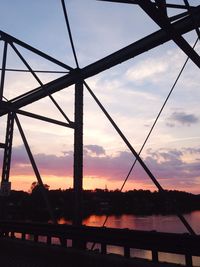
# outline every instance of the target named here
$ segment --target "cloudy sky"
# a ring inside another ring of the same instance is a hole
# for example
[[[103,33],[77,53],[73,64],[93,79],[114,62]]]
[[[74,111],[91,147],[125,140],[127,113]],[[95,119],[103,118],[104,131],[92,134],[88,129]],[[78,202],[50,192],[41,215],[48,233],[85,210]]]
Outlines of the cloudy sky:
[[[138,153],[186,58],[185,54],[171,41],[165,44],[91,78],[87,79],[88,84]],[[143,159],[160,183],[166,189],[177,189],[200,194],[200,115],[199,104],[200,94],[199,87],[200,81],[199,70],[193,63],[189,61],[141,155]],[[159,29],[136,5],[105,3],[92,0],[67,0],[66,4],[75,46],[80,67],[83,67],[121,48],[134,42]],[[0,20],[1,30],[6,32],[69,65],[74,68],[75,64],[67,32],[60,0],[27,1],[23,0],[14,0],[0,1],[1,15]],[[134,160],[133,156],[103,114],[85,88],[84,99],[84,188],[102,188],[115,189],[120,188]],[[56,188],[68,188],[72,186],[73,152],[73,130],[49,124],[19,115],[20,120],[44,182],[49,184],[51,189]],[[11,175],[12,188],[28,190],[32,182],[36,180],[16,126],[15,127]],[[38,83],[29,73],[7,72],[4,91],[4,96],[9,99],[37,87]],[[124,189],[125,190],[139,188],[154,190],[156,189],[138,163],[136,165]],[[54,106],[48,97],[23,108],[25,110],[64,121],[64,119]],[[69,118],[73,121],[74,109],[74,87],[69,87],[53,95]],[[16,46],[34,70],[64,70],[59,67],[18,46]],[[17,68],[26,69],[10,46],[8,52],[7,68]],[[64,74],[37,74],[44,84]],[[192,46],[197,38],[194,31],[184,36]],[[6,117],[2,117],[0,139],[4,141]],[[0,42],[0,54],[2,58],[3,42]],[[200,47],[198,43],[195,50],[199,53]],[[1,159],[4,151],[0,151]],[[193,3],[198,1],[189,1]]]

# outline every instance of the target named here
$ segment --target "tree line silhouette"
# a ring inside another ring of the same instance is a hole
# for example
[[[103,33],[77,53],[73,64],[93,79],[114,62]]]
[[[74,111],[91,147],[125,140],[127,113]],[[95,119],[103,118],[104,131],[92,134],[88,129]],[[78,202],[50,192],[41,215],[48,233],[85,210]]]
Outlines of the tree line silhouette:
[[[112,191],[99,189],[93,190],[83,190],[83,218],[93,214],[99,215],[104,214],[109,215],[132,214],[139,215],[162,214],[175,214],[177,209],[182,213],[187,213],[196,210],[200,210],[200,195],[195,195],[190,193],[178,191],[168,191],[164,194],[158,191],[152,192],[148,190],[131,190],[124,192],[117,190]],[[4,210],[4,218],[18,220],[43,221],[49,221],[50,219],[39,185],[35,182],[33,183],[29,192],[17,191],[12,190],[10,195],[6,197],[1,197],[1,203],[4,203],[4,207],[0,207]],[[62,189],[54,190],[49,190],[49,186],[45,184],[46,192],[57,220],[58,218],[72,219],[73,213],[73,209],[74,193],[73,189],[61,190]],[[176,200],[176,206],[175,202],[170,200]]]

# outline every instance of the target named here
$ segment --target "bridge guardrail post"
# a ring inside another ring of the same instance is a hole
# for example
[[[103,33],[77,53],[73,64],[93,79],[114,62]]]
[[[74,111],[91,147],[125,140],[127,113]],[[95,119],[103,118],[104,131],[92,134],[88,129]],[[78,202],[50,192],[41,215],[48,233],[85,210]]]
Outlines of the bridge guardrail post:
[[[158,251],[156,250],[152,250],[152,261],[154,262],[158,262]]]
[[[107,254],[107,245],[105,243],[101,243],[101,254]]]
[[[66,238],[62,237],[59,237],[60,243],[62,247],[66,247]]]
[[[130,247],[125,246],[124,249],[124,257],[126,258],[130,258]]]
[[[36,234],[34,234],[34,242],[38,242],[38,235]]]
[[[188,254],[185,254],[185,263],[187,267],[192,267],[193,266],[192,259],[192,255]]]
[[[26,235],[23,231],[21,234],[21,239],[24,240],[26,239]]]
[[[14,239],[15,237],[15,232],[13,231],[11,231],[11,239]]]
[[[51,245],[51,236],[49,234],[47,237],[47,245]]]
[[[74,239],[72,241],[72,247],[76,249],[78,249],[85,250],[86,248],[86,241],[82,240]]]

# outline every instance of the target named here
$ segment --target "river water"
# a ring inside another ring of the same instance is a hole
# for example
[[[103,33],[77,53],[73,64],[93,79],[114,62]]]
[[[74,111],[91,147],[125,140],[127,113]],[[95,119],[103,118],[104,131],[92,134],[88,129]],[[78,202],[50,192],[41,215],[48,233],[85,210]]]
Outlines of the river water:
[[[173,215],[165,215],[167,216],[159,215],[141,216],[131,215],[127,215],[123,214],[125,215],[113,216],[115,215],[109,216],[108,220],[105,227],[120,228],[126,228],[138,230],[145,230],[149,231],[153,230],[162,232],[181,233],[186,233],[187,231],[185,227],[177,216]],[[200,211],[196,211],[183,215],[189,223],[197,234],[200,234]],[[185,264],[185,257],[182,255],[173,254],[165,253],[159,253],[159,260],[164,261],[176,263]],[[83,224],[90,226],[102,226],[106,216],[100,215],[92,215],[85,219],[84,218]],[[151,259],[151,252],[149,251],[135,250],[135,249],[131,251],[131,256],[144,258]],[[119,247],[108,246],[108,252],[112,253],[123,254],[123,249]],[[193,266],[200,266],[200,257],[193,257]],[[59,223],[72,223],[64,219],[60,219]],[[98,248],[98,245],[95,246]]]
[[[122,215],[116,216],[109,216],[108,220],[106,224],[107,227],[120,228],[126,228],[138,230],[145,230],[149,231],[153,230],[162,232],[181,233],[187,232],[185,227],[177,216],[173,215],[165,215],[167,216],[159,215],[141,216],[131,215],[127,215]],[[200,211],[195,211],[184,215],[184,216],[191,226],[196,233],[200,234]],[[83,224],[90,226],[102,226],[106,216],[100,215],[102,216],[96,215],[91,215],[83,221]]]

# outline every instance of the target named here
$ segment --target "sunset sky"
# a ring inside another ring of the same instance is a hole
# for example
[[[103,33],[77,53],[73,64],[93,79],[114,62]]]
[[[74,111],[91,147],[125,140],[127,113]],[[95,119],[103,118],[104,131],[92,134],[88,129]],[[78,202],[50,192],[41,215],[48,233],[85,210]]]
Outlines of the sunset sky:
[[[171,41],[126,62],[88,79],[87,82],[93,91],[136,150],[139,151],[186,58],[185,54]],[[160,183],[166,189],[177,189],[200,194],[200,111],[199,107],[200,93],[199,87],[200,81],[199,69],[193,63],[189,61],[152,134],[141,155],[143,159]],[[135,5],[107,3],[93,0],[67,0],[66,4],[76,51],[80,67],[83,67],[117,50],[134,42],[159,29],[157,25],[141,10]],[[76,67],[70,45],[60,0],[36,0],[32,1],[22,0],[15,1],[7,0],[0,3],[0,29],[48,54],[74,68]],[[84,97],[84,188],[88,189],[101,188],[116,189],[120,188],[134,160],[133,156],[89,94],[85,88]],[[27,117],[18,116],[23,128],[44,182],[50,185],[50,189],[72,187],[73,157],[73,130],[50,124]],[[16,125],[13,143],[12,165],[10,178],[13,189],[22,190],[28,190],[32,182],[36,180]],[[29,73],[7,72],[4,91],[4,95],[8,100],[39,86],[37,82]],[[135,168],[124,189],[156,189],[138,163]],[[48,97],[22,109],[64,121],[62,117]],[[74,87],[69,87],[53,95],[69,118],[73,121],[74,109]],[[34,70],[64,70],[59,67],[18,46],[16,46]],[[27,69],[9,46],[7,68],[18,68]],[[43,84],[63,75],[53,74],[38,74]],[[1,123],[0,142],[4,142],[6,117],[1,117]],[[197,37],[194,31],[184,36],[193,46]],[[3,42],[0,42],[0,54],[2,59]],[[195,49],[199,53],[200,47],[199,42]],[[2,163],[3,150],[0,155]],[[196,4],[200,1],[189,1]]]

